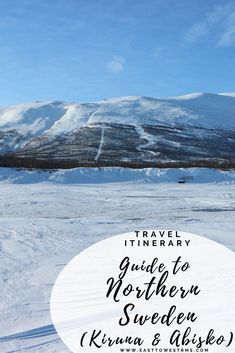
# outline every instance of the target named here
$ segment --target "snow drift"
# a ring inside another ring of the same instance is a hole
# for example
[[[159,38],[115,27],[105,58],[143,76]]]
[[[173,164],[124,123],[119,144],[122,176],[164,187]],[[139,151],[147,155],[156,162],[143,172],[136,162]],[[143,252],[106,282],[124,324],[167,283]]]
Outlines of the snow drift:
[[[176,183],[180,182],[185,183],[235,183],[235,171],[222,171],[205,168],[192,168],[186,169],[182,168],[176,169],[158,169],[152,168],[142,169],[116,168],[76,168],[68,170],[48,171],[40,171],[18,170],[6,168],[0,168],[0,183],[25,184],[43,183],[64,184],[93,184],[116,183],[122,182],[141,183]]]

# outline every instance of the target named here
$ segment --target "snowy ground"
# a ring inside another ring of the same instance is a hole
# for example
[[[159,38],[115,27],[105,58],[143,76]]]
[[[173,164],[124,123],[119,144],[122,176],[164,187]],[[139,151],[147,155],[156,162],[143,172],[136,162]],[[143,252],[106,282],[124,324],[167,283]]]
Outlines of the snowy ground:
[[[49,309],[49,298],[54,281],[65,264],[75,255],[88,246],[106,237],[124,232],[140,229],[169,228],[200,234],[221,243],[235,251],[235,238],[234,234],[235,222],[235,184],[231,181],[216,183],[194,183],[178,184],[177,181],[169,183],[147,183],[143,181],[133,182],[89,184],[59,184],[46,182],[26,184],[11,184],[9,178],[3,178],[0,187],[0,353],[20,352],[27,353],[65,353],[69,352],[57,336],[51,324]]]

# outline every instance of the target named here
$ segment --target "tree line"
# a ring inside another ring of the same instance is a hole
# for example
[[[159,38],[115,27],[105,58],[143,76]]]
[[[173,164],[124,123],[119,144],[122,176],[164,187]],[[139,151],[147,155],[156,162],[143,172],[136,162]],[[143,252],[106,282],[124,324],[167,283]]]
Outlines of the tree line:
[[[150,168],[187,168],[200,167],[227,170],[235,169],[235,160],[226,160],[220,159],[185,161],[159,161],[153,162],[145,161],[141,162],[131,161],[120,161],[116,160],[104,161],[93,161],[91,160],[81,161],[74,159],[43,159],[28,157],[0,156],[0,167],[18,168],[33,169],[44,169],[48,170],[61,169],[68,169],[82,167],[90,168],[94,167],[98,168],[105,167],[117,167],[137,169]]]

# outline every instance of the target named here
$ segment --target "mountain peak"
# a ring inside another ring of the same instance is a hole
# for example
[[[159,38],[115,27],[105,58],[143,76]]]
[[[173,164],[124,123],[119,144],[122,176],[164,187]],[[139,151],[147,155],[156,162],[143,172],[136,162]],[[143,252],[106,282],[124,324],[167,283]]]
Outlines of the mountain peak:
[[[131,96],[121,97],[104,100],[92,103],[67,103],[60,101],[37,102],[27,103],[0,109],[0,128],[2,131],[11,130],[16,130],[23,133],[26,131],[34,136],[40,135],[44,133],[49,134],[59,134],[74,131],[82,126],[107,123],[122,124],[136,126],[143,124],[147,125],[166,124],[170,125],[178,124],[203,126],[209,128],[221,127],[226,128],[235,128],[235,93],[229,93],[216,94],[208,93],[191,93],[178,97],[158,98]]]

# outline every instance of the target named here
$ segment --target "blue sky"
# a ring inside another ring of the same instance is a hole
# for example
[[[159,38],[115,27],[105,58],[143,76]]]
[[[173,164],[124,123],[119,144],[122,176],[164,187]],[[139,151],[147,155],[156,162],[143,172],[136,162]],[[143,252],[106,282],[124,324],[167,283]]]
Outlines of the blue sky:
[[[0,0],[0,81],[1,87],[0,104],[5,105],[38,100],[93,101],[100,99],[128,95],[163,96],[179,95],[192,92],[228,92],[235,91],[235,1],[196,0],[48,0]]]

